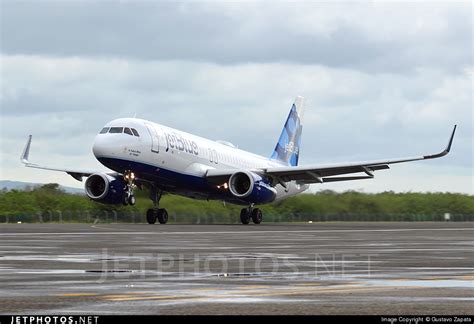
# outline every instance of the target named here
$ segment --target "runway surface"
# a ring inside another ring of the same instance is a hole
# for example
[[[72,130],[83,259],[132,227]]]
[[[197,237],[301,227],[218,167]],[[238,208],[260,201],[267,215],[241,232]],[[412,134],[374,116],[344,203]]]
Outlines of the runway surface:
[[[53,224],[0,224],[0,314],[305,314],[472,314],[474,307],[474,223],[315,223],[310,224],[246,225],[146,225],[124,224],[91,225]]]

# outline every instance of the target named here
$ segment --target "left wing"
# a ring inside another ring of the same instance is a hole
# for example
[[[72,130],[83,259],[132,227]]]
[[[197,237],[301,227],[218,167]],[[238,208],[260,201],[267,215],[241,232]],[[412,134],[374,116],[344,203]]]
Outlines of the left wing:
[[[27,167],[35,168],[54,171],[60,171],[65,172],[70,175],[78,181],[82,181],[82,178],[90,176],[91,175],[100,171],[84,170],[73,169],[65,168],[59,168],[44,166],[42,166],[29,162],[29,153],[32,139],[32,135],[29,135],[27,143],[20,158],[21,162]]]
[[[262,175],[268,176],[275,180],[274,183],[279,183],[285,186],[285,182],[294,181],[304,184],[344,181],[366,179],[370,179],[374,177],[374,171],[386,169],[390,169],[389,165],[399,163],[438,158],[447,155],[450,151],[457,125],[455,125],[446,148],[441,152],[436,154],[412,157],[382,160],[325,165],[295,166],[296,167],[277,167],[257,169],[252,171]],[[211,181],[215,180],[220,181],[226,176],[230,176],[236,170],[224,170],[212,169],[207,171],[207,178]],[[344,175],[363,172],[366,176],[350,176],[336,177],[339,175]]]

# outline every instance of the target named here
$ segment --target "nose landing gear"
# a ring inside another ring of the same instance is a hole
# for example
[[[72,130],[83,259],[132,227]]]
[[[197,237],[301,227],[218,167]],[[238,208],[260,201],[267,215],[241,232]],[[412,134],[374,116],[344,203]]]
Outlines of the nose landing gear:
[[[133,189],[134,190],[136,186],[134,182],[135,182],[135,175],[134,173],[130,171],[126,171],[123,176],[123,177],[126,182],[126,186],[123,197],[122,202],[124,206],[128,205],[132,206],[136,204],[136,199],[133,193]]]

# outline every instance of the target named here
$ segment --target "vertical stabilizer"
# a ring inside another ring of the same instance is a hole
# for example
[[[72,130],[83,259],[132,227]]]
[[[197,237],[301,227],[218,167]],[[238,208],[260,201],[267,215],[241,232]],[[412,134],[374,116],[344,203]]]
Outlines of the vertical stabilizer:
[[[270,158],[282,162],[287,165],[294,166],[298,165],[298,162],[300,150],[302,127],[302,120],[304,112],[304,98],[299,96],[298,96],[292,106],[289,114],[277,144]]]

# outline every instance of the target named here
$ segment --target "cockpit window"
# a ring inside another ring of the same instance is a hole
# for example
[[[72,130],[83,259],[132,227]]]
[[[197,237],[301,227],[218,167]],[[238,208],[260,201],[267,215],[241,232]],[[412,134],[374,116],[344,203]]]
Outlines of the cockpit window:
[[[140,137],[139,136],[139,134],[136,129],[132,128],[131,131],[133,132],[134,136]]]
[[[109,133],[122,133],[123,131],[123,127],[111,127],[109,131]]]
[[[104,127],[100,132],[100,134],[111,133],[119,134],[120,133],[124,133],[128,135],[133,136],[139,137],[139,134],[137,130],[133,128],[123,127]]]

